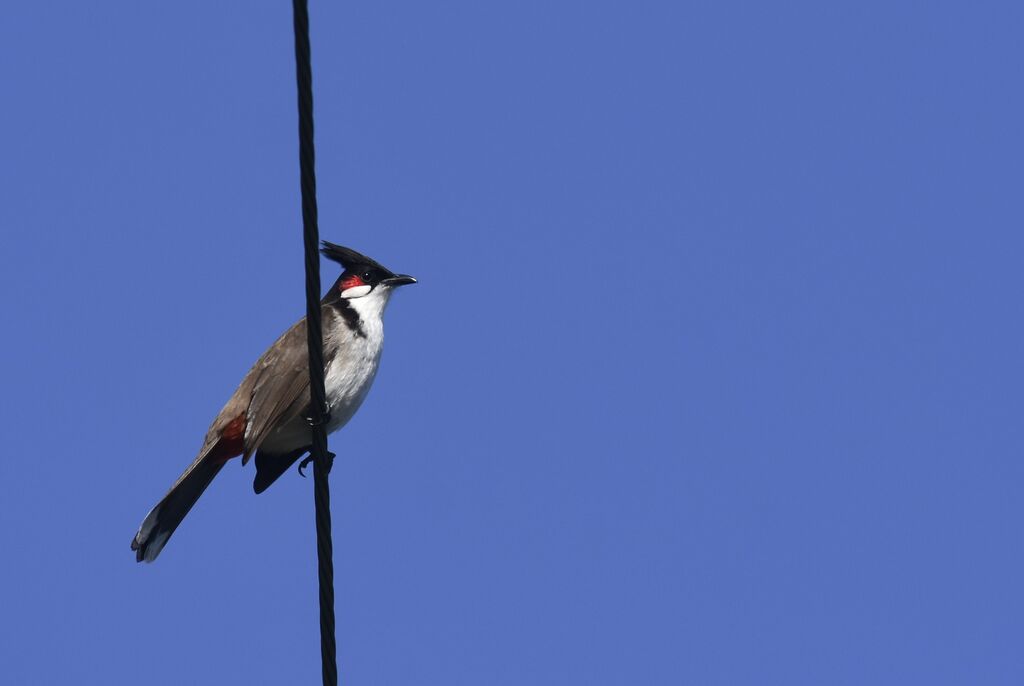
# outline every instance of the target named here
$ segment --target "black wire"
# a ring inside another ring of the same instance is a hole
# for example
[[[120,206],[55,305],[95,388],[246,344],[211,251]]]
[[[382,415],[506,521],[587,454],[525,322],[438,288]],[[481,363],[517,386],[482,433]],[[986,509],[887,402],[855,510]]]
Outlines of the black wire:
[[[322,676],[324,686],[337,686],[333,570],[333,548],[331,534],[330,498],[328,477],[334,456],[328,451],[326,428],[328,409],[325,395],[320,296],[318,213],[316,197],[315,162],[311,65],[307,0],[293,0],[293,23],[294,27],[299,128],[299,148],[306,283],[307,325],[310,380],[312,439],[311,455],[314,461],[314,489],[316,520],[319,587]]]

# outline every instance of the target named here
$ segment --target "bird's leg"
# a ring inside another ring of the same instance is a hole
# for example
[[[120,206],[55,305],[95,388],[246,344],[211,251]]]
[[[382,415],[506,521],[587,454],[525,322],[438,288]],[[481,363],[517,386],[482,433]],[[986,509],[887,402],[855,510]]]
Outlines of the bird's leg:
[[[331,418],[330,407],[328,403],[321,411],[319,420],[313,417],[305,417],[311,427],[329,424]],[[305,478],[304,469],[310,462],[314,460],[312,453],[301,461],[298,467],[298,471],[301,477]],[[329,463],[333,462],[334,454],[329,452],[327,454]]]

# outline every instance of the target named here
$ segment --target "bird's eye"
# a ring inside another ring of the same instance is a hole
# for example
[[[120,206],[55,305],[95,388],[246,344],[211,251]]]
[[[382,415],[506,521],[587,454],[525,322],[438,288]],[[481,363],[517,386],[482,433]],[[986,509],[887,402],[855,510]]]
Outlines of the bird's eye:
[[[365,281],[363,282],[370,283],[371,281],[372,275],[370,271],[366,271],[362,273],[361,278]]]

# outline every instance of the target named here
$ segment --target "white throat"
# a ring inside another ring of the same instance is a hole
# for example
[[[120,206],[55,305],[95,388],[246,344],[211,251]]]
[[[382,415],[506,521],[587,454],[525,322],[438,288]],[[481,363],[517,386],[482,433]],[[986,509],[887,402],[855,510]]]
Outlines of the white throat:
[[[359,315],[364,329],[375,326],[380,328],[384,310],[390,298],[392,289],[386,286],[378,286],[363,296],[347,298],[349,306]],[[369,330],[365,331],[369,337]]]

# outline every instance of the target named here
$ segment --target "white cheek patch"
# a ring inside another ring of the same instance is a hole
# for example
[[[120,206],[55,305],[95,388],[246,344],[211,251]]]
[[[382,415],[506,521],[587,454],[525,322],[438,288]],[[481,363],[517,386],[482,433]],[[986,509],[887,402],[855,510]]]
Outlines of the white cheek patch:
[[[341,291],[341,297],[348,299],[359,298],[368,294],[372,289],[372,287],[368,285],[361,285],[344,289],[346,290]]]

